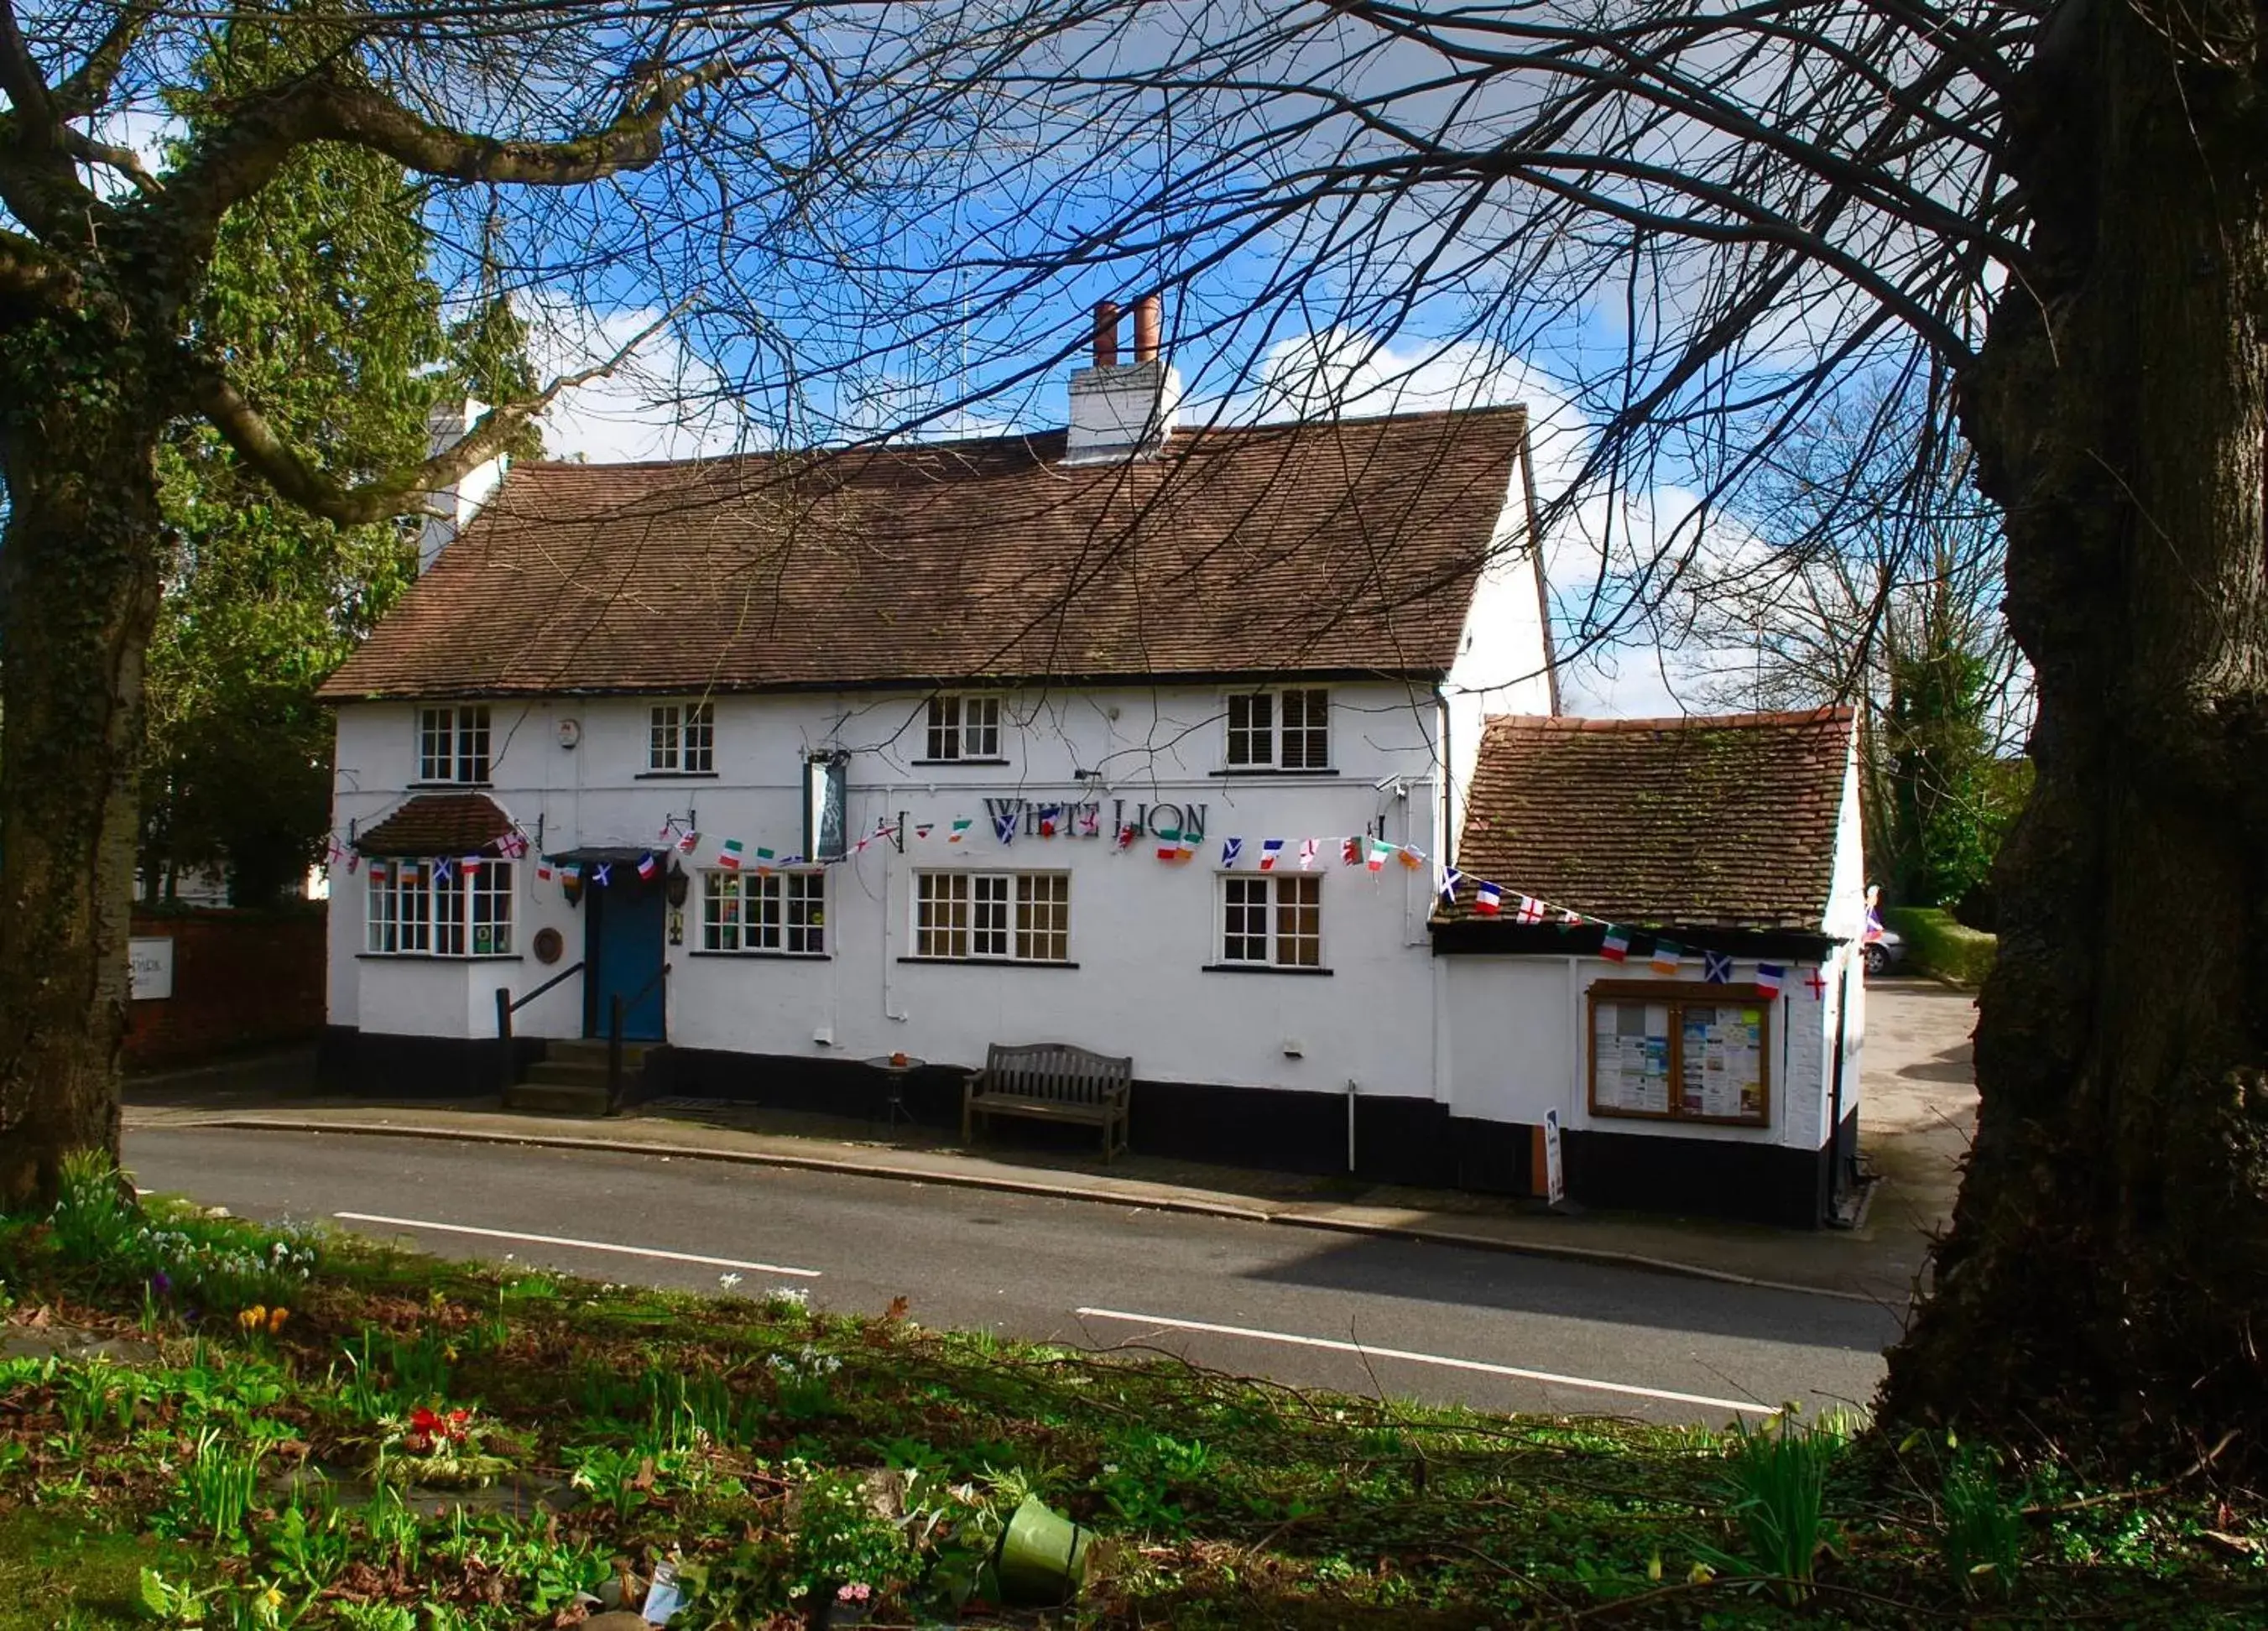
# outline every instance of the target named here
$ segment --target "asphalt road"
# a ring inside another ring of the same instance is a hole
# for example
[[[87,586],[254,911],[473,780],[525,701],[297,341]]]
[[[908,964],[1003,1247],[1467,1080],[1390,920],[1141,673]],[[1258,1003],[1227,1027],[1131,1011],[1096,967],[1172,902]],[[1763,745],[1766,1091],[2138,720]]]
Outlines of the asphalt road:
[[[1084,1202],[697,1160],[357,1135],[154,1128],[129,1133],[125,1155],[140,1184],[260,1218],[338,1218],[362,1234],[396,1238],[451,1258],[504,1258],[603,1280],[710,1291],[734,1274],[742,1295],[792,1283],[831,1311],[878,1312],[902,1294],[918,1321],[1090,1347],[1144,1346],[1285,1383],[1507,1410],[1635,1415],[1664,1422],[1727,1422],[1740,1406],[1801,1400],[1807,1411],[1870,1398],[1898,1325],[1893,1313],[1865,1304],[1588,1264]]]

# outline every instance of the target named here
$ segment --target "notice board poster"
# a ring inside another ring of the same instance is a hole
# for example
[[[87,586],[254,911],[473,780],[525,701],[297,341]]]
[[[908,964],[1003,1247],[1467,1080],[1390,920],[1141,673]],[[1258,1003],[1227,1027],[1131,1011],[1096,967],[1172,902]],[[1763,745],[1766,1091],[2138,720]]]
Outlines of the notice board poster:
[[[1770,1124],[1769,1038],[1772,1004],[1751,988],[1718,984],[1602,981],[1590,988],[1590,1106],[1594,1115],[1659,1118],[1749,1126]]]

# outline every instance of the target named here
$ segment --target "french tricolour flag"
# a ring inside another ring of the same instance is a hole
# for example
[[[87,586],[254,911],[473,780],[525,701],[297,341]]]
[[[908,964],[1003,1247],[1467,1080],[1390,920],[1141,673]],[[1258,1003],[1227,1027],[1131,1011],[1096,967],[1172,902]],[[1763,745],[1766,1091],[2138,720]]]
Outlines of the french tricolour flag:
[[[642,856],[636,870],[640,879],[652,879],[658,869],[658,862],[656,856],[650,851]]]
[[[1491,883],[1484,882],[1477,885],[1473,907],[1476,915],[1491,916],[1498,915],[1501,910],[1501,895],[1498,886]]]
[[[1275,870],[1285,841],[1278,837],[1263,840],[1261,855],[1258,863],[1258,871],[1268,871]]]

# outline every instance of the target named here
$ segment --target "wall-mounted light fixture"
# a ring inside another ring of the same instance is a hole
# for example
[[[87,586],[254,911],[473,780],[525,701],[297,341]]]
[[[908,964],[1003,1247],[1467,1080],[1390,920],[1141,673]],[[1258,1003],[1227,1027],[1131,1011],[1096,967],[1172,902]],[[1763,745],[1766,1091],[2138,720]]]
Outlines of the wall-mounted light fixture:
[[[668,905],[674,908],[681,908],[685,905],[689,891],[689,875],[674,860],[665,878],[665,892]]]

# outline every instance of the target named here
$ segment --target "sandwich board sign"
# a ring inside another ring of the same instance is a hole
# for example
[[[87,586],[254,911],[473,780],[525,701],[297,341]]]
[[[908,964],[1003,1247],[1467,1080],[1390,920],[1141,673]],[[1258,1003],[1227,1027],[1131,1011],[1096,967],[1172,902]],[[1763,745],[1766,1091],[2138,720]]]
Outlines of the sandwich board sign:
[[[1544,1149],[1546,1169],[1546,1197],[1548,1205],[1557,1206],[1565,1201],[1565,1192],[1559,1114],[1557,1107],[1548,1107],[1544,1113]]]
[[[130,1001],[170,999],[173,990],[174,940],[170,937],[136,937],[129,939]]]

